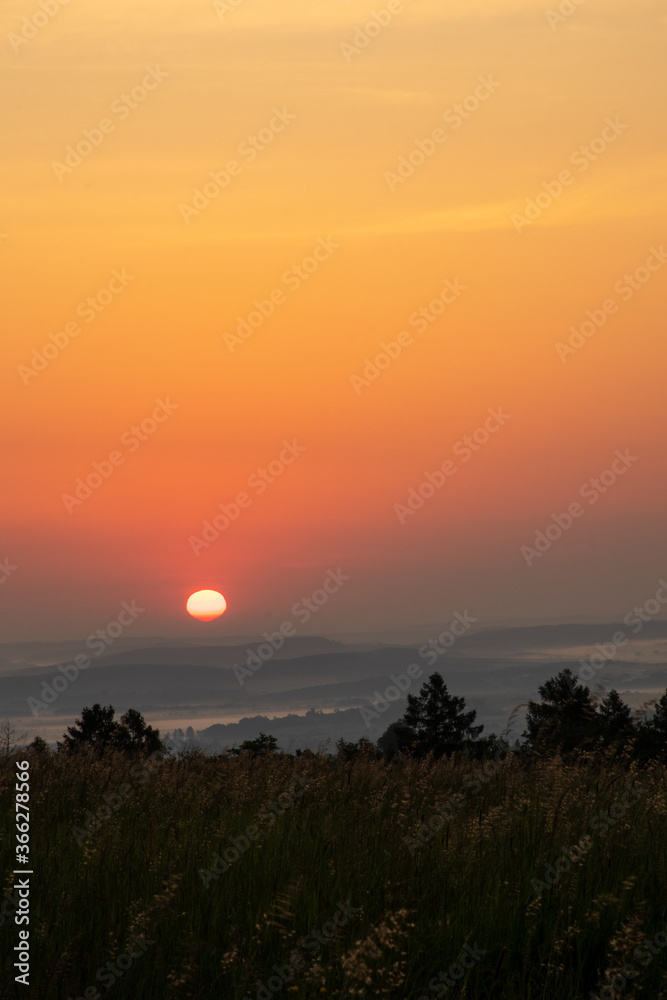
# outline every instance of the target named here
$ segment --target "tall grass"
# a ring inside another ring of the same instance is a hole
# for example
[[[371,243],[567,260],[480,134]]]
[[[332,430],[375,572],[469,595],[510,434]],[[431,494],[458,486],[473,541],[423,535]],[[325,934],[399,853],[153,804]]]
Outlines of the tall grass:
[[[55,1000],[98,997],[168,1000],[383,997],[404,1000],[441,996],[483,1000],[580,1000],[603,986],[630,962],[636,972],[614,996],[667,998],[667,948],[660,950],[667,921],[667,780],[664,766],[585,758],[576,763],[537,757],[528,765],[513,758],[486,764],[429,760],[386,763],[362,754],[351,763],[323,755],[212,758],[196,753],[142,771],[118,753],[101,758],[34,753],[31,757],[32,892],[30,921],[32,972],[30,989],[14,982],[12,949],[19,937],[7,904],[1,928],[4,971],[2,996]],[[3,888],[11,893],[14,878],[14,757],[0,758]],[[80,844],[72,833],[102,806],[107,793],[123,803]],[[214,858],[255,825],[256,838],[215,878]],[[127,953],[134,937],[144,944],[123,974],[96,978],[99,968]],[[296,775],[308,785],[275,815],[264,807],[295,786]],[[298,953],[302,964],[291,980],[281,979],[279,971]],[[353,908],[337,928],[332,920],[342,902]],[[654,954],[641,949],[645,937],[652,941]],[[456,962],[467,944],[466,967]]]

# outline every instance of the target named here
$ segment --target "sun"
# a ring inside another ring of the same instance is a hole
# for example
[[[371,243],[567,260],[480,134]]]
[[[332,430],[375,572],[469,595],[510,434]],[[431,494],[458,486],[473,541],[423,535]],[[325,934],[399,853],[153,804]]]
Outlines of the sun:
[[[186,603],[186,609],[191,616],[202,621],[208,621],[216,619],[224,613],[227,607],[226,601],[222,594],[217,591],[205,589],[207,590],[200,590],[191,594]]]

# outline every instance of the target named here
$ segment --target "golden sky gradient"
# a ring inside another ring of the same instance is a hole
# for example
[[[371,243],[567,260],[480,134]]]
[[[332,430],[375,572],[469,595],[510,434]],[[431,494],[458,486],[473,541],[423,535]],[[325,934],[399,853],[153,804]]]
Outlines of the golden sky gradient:
[[[4,551],[12,570],[0,589],[1,622],[7,640],[83,635],[115,616],[122,600],[146,607],[136,634],[222,635],[275,627],[338,566],[351,576],[305,631],[364,630],[437,620],[465,607],[483,621],[617,615],[650,597],[664,572],[665,280],[667,269],[664,4],[621,0],[546,3],[524,0],[377,0],[246,0],[233,4],[178,0],[6,0],[0,19],[3,161],[0,213],[4,364],[0,376],[5,417]],[[187,622],[183,604],[191,590],[221,589],[230,609],[216,624]],[[531,566],[521,548],[578,499],[585,511]],[[218,538],[195,553],[191,539],[243,490],[252,501]],[[454,457],[458,470],[413,515],[399,511],[429,473]],[[593,505],[580,495],[581,486],[611,466],[617,449],[636,458]],[[500,407],[510,417],[466,462],[452,450]],[[63,499],[115,451],[121,455],[108,477],[79,505]],[[248,485],[256,470],[278,461],[287,441],[304,448],[264,490]],[[405,345],[378,376],[361,386],[365,364],[405,331]],[[463,290],[421,329],[414,315],[439,297],[447,281]],[[228,338],[273,293],[273,312],[240,344]],[[151,418],[158,400],[175,409],[139,441],[130,429]],[[563,348],[590,313],[605,320],[569,354]],[[195,195],[235,161],[224,190]]]

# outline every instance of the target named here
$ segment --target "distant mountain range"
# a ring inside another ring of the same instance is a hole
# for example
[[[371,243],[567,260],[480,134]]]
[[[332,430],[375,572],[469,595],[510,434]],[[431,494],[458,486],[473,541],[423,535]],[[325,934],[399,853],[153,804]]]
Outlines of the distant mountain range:
[[[218,750],[270,730],[284,748],[316,747],[325,740],[375,738],[405,710],[405,699],[393,700],[393,675],[405,675],[409,664],[417,663],[424,673],[410,682],[409,693],[417,693],[424,679],[436,669],[442,672],[452,693],[464,696],[488,731],[502,731],[515,707],[537,696],[537,686],[568,664],[577,673],[581,661],[596,653],[598,665],[588,686],[616,687],[635,707],[667,688],[667,621],[647,621],[635,633],[624,623],[560,624],[470,630],[439,656],[427,644],[438,637],[437,627],[410,645],[315,636],[290,637],[275,651],[265,639],[238,637],[236,642],[213,645],[163,639],[118,640],[104,655],[96,656],[81,642],[0,644],[0,717],[11,717],[19,728],[55,741],[87,704],[113,704],[118,714],[133,706],[164,733],[192,725],[201,744]],[[387,708],[367,724],[359,707],[371,705],[380,696],[387,699]],[[77,674],[69,665],[82,653],[90,658],[90,666]],[[611,637],[622,631],[630,641],[616,648]],[[524,726],[519,712],[514,737]]]

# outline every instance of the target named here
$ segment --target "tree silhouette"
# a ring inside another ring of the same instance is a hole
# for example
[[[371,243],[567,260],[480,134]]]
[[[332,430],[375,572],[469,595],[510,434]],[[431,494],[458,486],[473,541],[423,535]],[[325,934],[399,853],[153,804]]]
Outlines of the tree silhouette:
[[[362,736],[357,742],[351,741],[347,741],[342,737],[336,742],[337,758],[343,761],[353,761],[355,758],[368,756],[374,758],[378,756],[377,748],[371,741]]]
[[[278,750],[276,737],[269,735],[260,732],[257,738],[243,741],[240,747],[231,749],[230,754],[237,756],[243,752],[249,752],[252,757],[264,756]]]
[[[19,731],[8,717],[0,723],[0,754],[8,755],[17,750],[25,739],[27,734]]]
[[[120,722],[114,721],[115,711],[112,705],[103,707],[98,702],[91,707],[82,709],[81,718],[76,720],[74,726],[69,726],[62,742],[57,743],[58,750],[73,752],[85,748],[94,748],[101,756],[106,750],[115,749],[131,754],[141,753],[147,755],[165,749],[159,735],[159,731],[146,724],[141,713],[134,709],[129,709],[121,718]]]
[[[635,728],[630,707],[622,700],[616,689],[611,689],[598,706],[597,716],[599,727],[599,734],[602,741],[608,745],[616,745],[620,748],[625,747],[634,734]]]
[[[567,753],[584,746],[594,738],[597,732],[595,707],[588,688],[577,681],[570,668],[566,668],[538,688],[541,702],[529,701],[526,719],[527,727],[523,735],[531,749],[547,749]]]
[[[484,727],[473,725],[477,714],[475,710],[465,712],[465,698],[450,695],[441,674],[434,672],[423,685],[419,695],[407,695],[407,709],[399,722],[414,733],[414,747],[417,754],[422,755],[432,751],[437,756],[447,755],[460,751],[477,739]],[[401,737],[394,728],[395,737],[407,739],[409,735],[403,729]]]
[[[645,720],[637,726],[638,738],[638,752],[640,756],[654,758],[667,763],[667,689],[656,705],[653,716]]]
[[[164,745],[160,739],[159,731],[147,724],[140,713],[134,709],[129,709],[121,718],[116,734],[115,741],[119,748],[131,753],[141,752],[147,755],[164,750]]]
[[[405,753],[410,753],[414,745],[417,741],[417,735],[413,729],[400,720],[390,724],[387,729],[379,738],[377,742],[378,749],[381,751],[382,755],[390,759],[398,754]]]
[[[50,752],[50,747],[46,740],[42,739],[44,738],[37,734],[27,748],[28,751],[33,751],[39,753],[46,753]]]
[[[84,707],[81,714],[81,718],[76,720],[73,726],[68,727],[62,743],[58,743],[58,749],[62,748],[68,751],[73,751],[85,747],[92,747],[101,752],[111,745],[118,725],[114,722],[114,706],[103,707],[97,702],[92,708]]]

